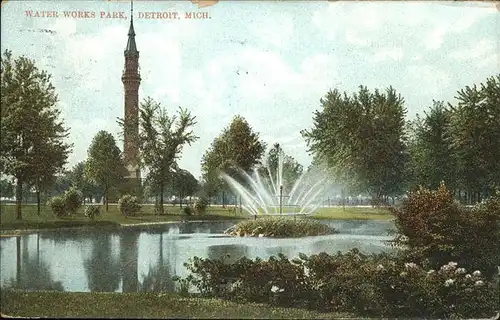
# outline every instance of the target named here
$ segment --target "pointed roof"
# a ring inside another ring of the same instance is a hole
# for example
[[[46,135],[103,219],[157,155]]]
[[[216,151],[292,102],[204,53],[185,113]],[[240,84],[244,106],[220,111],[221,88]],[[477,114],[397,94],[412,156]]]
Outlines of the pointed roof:
[[[135,33],[133,25],[133,7],[131,7],[131,18],[129,30],[128,35],[128,40],[127,45],[125,51],[125,55],[134,55],[139,53],[137,49],[136,43],[135,40]]]

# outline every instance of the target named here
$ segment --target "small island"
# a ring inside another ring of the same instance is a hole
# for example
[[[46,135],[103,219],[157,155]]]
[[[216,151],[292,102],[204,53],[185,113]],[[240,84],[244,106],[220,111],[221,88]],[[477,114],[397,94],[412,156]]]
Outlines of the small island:
[[[246,220],[239,223],[224,232],[232,236],[249,237],[263,237],[286,238],[327,235],[336,233],[336,230],[323,223],[309,219],[295,219],[287,217],[266,217],[253,220]]]

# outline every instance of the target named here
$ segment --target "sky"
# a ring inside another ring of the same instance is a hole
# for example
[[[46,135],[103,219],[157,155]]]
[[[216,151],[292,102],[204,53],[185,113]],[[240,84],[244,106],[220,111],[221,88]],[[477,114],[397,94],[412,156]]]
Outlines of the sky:
[[[467,85],[477,84],[500,72],[500,12],[493,3],[408,2],[246,1],[222,1],[210,7],[198,8],[189,1],[142,1],[134,1],[134,21],[142,79],[138,98],[152,97],[173,114],[179,106],[189,109],[198,121],[193,131],[201,138],[190,146],[185,146],[179,164],[199,178],[201,157],[213,140],[237,113],[243,116],[268,145],[279,142],[285,151],[306,166],[312,161],[300,130],[311,128],[313,112],[320,109],[320,100],[331,88],[353,93],[359,85],[382,89],[392,86],[404,97],[409,119],[431,107],[433,99],[453,102],[457,91]],[[1,50],[11,49],[14,56],[24,55],[35,60],[38,67],[49,72],[59,97],[58,107],[70,132],[69,141],[75,145],[67,167],[84,160],[93,137],[100,129],[111,132],[123,148],[116,119],[123,116],[124,100],[121,78],[130,16],[130,3],[126,1],[9,1],[1,6]],[[180,20],[139,19],[140,12],[178,12]],[[59,11],[59,17],[42,18],[26,17],[25,10],[41,10]],[[63,17],[63,11],[96,11],[96,18],[76,19]],[[124,12],[127,19],[99,19],[100,11]],[[184,19],[185,12],[208,12],[209,19]]]

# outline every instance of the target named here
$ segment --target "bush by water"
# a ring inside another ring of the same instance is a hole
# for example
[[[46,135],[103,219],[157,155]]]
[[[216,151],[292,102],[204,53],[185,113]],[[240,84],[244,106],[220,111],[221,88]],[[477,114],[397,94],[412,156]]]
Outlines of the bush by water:
[[[118,204],[118,206],[121,213],[125,216],[133,216],[138,215],[141,209],[141,206],[137,197],[136,196],[128,195],[124,195],[119,199]]]
[[[275,237],[281,238],[292,237],[299,237],[325,235],[335,233],[334,229],[320,222],[307,219],[297,219],[278,217],[270,217],[254,220],[247,220],[239,223],[226,232],[231,235],[236,236]]]
[[[198,289],[202,295],[235,300],[268,303],[273,305],[309,308],[324,311],[351,312],[359,315],[370,316],[447,318],[482,317],[494,315],[500,292],[493,282],[484,277],[480,270],[468,270],[460,266],[455,262],[450,262],[437,269],[428,269],[411,262],[406,262],[388,254],[365,255],[355,249],[345,253],[331,255],[324,253],[308,256],[302,254],[296,259],[290,260],[281,254],[268,260],[242,258],[231,264],[227,264],[223,259],[203,259],[195,257],[185,265],[191,273],[185,280]]]

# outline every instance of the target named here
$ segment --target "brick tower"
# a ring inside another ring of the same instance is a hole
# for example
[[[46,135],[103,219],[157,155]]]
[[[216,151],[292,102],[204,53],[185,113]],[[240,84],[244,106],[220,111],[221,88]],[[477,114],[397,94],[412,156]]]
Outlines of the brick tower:
[[[139,131],[139,102],[138,91],[141,80],[139,70],[139,52],[136,45],[135,38],[135,33],[133,25],[133,5],[131,2],[131,17],[127,45],[124,52],[125,60],[124,70],[121,78],[124,85],[124,159],[125,165],[128,171],[128,177],[139,182],[141,177],[138,158],[139,156],[138,135]]]

